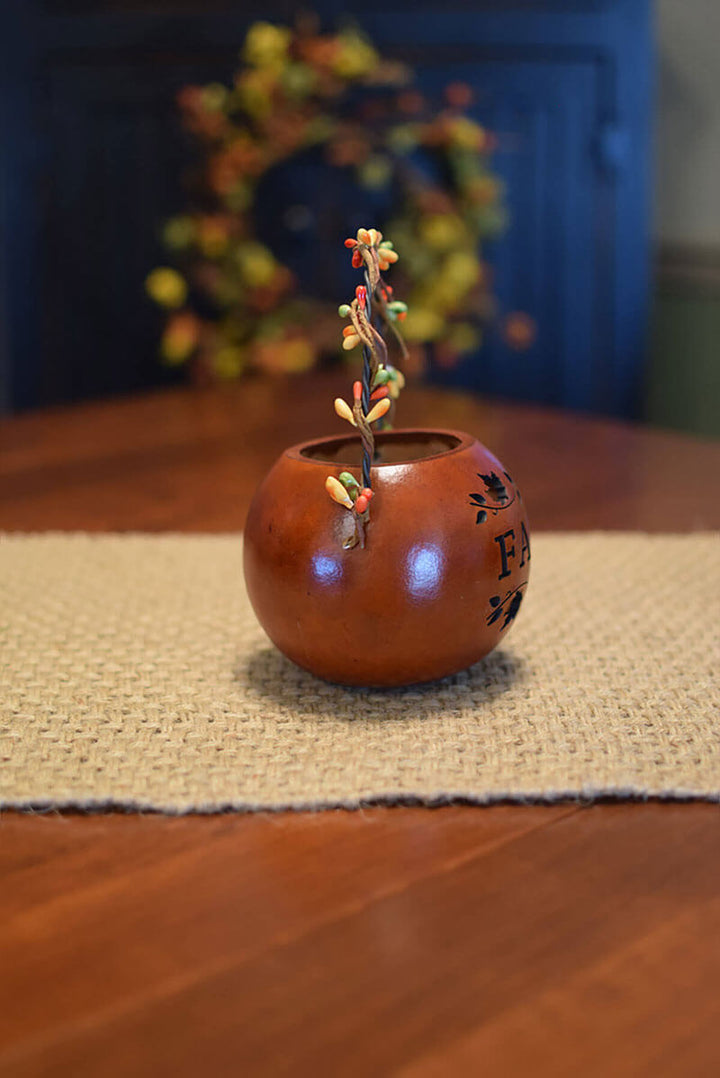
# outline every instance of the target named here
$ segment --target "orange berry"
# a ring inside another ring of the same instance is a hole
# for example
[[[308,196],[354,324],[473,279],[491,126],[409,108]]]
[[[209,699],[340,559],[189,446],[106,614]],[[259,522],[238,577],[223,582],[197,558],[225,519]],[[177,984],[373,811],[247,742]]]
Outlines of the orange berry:
[[[374,492],[370,488],[366,487],[361,490],[361,495],[369,501],[373,496]]]
[[[467,83],[459,82],[455,82],[448,85],[445,90],[445,95],[446,99],[451,106],[458,108],[466,108],[473,102],[473,90]]]
[[[410,114],[421,112],[424,107],[425,103],[423,96],[417,91],[413,90],[407,90],[399,94],[397,101],[398,108],[403,112]]]
[[[507,344],[515,350],[520,351],[527,349],[533,344],[537,335],[537,327],[535,322],[530,316],[523,312],[512,312],[506,316],[504,327],[504,336]]]
[[[353,392],[354,400],[359,401],[362,396],[362,383],[358,380],[353,383]]]
[[[377,402],[372,408],[365,418],[367,423],[369,424],[383,417],[389,410],[391,406],[391,402],[388,397]]]
[[[349,238],[344,241],[345,248],[353,248],[357,247],[357,240],[353,238]]]
[[[352,257],[352,264],[353,268],[361,268],[363,261],[362,256],[358,250],[354,250]]]
[[[356,511],[360,514],[364,513],[368,507],[368,499],[363,495],[359,495],[355,503],[355,507]]]

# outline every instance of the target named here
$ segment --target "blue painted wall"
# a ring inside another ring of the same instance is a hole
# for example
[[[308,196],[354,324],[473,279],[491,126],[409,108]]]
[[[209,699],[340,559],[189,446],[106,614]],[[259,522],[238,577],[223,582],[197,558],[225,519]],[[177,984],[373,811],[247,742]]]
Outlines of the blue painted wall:
[[[0,403],[15,408],[135,389],[169,379],[155,359],[159,318],[141,291],[144,275],[163,257],[158,238],[158,223],[183,205],[182,173],[188,146],[175,118],[174,93],[183,83],[228,77],[245,29],[255,17],[291,18],[291,5],[194,4],[166,1],[151,13],[131,4],[69,0],[8,0],[3,10],[0,195],[2,246],[0,253]],[[458,78],[475,87],[477,117],[501,135],[495,163],[507,186],[512,223],[491,254],[501,309],[528,311],[539,325],[538,338],[529,351],[517,356],[492,329],[481,352],[450,372],[435,371],[435,379],[502,395],[621,415],[636,415],[645,359],[648,291],[649,141],[652,63],[649,0],[556,0],[506,3],[366,3],[353,14],[386,52],[412,61],[428,92]],[[327,1],[314,6],[331,23],[342,5]]]

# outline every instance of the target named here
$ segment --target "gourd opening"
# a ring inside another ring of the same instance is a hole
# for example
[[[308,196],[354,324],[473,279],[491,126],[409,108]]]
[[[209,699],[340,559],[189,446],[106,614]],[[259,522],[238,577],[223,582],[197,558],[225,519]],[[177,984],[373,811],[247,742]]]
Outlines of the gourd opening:
[[[426,430],[376,432],[375,441],[376,454],[374,466],[390,465],[413,462],[440,455],[455,450],[463,444],[460,438],[448,432]],[[359,466],[362,459],[362,447],[358,434],[325,439],[308,444],[300,449],[300,456],[313,461],[340,466]]]

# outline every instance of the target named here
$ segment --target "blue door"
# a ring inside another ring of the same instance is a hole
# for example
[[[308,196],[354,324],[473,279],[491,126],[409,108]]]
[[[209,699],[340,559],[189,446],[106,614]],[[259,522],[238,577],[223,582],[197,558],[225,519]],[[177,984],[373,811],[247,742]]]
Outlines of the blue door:
[[[448,381],[505,396],[590,409],[596,400],[601,338],[607,352],[609,325],[603,325],[597,298],[610,269],[599,256],[594,235],[602,181],[590,154],[597,113],[597,74],[591,63],[515,61],[511,63],[493,60],[480,64],[458,63],[423,68],[423,80],[433,90],[456,77],[471,84],[476,94],[475,116],[499,137],[494,166],[505,184],[509,221],[506,232],[487,249],[498,303],[497,320],[489,325],[482,350],[443,378]],[[515,351],[505,343],[500,329],[504,313],[520,310],[530,316],[538,329],[534,342],[526,351]]]

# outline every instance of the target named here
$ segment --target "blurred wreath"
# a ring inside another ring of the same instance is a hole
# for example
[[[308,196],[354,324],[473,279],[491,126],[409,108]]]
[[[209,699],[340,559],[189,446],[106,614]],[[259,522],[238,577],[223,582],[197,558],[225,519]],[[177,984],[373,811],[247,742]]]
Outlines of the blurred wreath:
[[[369,198],[386,198],[382,227],[403,255],[395,280],[410,309],[403,329],[416,368],[423,362],[423,344],[433,341],[436,360],[447,367],[480,346],[482,326],[493,311],[487,271],[480,257],[482,241],[500,232],[504,223],[501,184],[487,166],[495,138],[465,114],[473,96],[469,87],[457,82],[445,88],[443,104],[434,110],[414,85],[407,66],[383,59],[358,28],[325,35],[306,23],[292,28],[258,21],[248,30],[233,85],[186,86],[178,96],[184,124],[201,146],[194,209],[167,221],[162,235],[176,265],[155,268],[145,282],[150,296],[168,312],[159,350],[167,364],[190,363],[197,378],[234,378],[248,370],[303,371],[337,349],[337,297],[321,298],[313,287],[308,243],[299,239],[282,261],[259,227],[262,200],[274,199],[267,179],[286,163],[321,157],[323,169],[332,169],[339,187],[349,178]],[[330,210],[337,219],[333,239],[353,232],[365,208],[336,197]],[[308,205],[266,205],[264,220],[283,217],[301,234],[312,219]],[[327,179],[316,193],[327,202]]]

